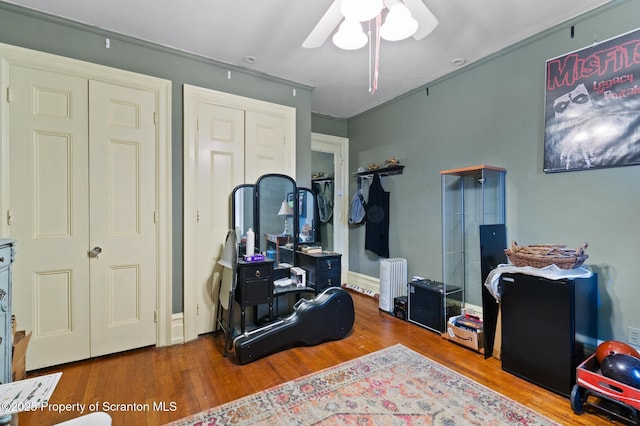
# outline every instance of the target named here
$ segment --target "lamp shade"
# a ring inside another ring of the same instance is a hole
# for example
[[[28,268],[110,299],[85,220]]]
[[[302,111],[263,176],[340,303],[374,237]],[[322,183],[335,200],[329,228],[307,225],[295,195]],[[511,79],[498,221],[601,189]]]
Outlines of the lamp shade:
[[[340,9],[343,15],[347,19],[362,22],[367,21],[377,16],[383,8],[383,0],[341,0],[340,5]]]
[[[410,12],[406,6],[401,2],[398,2],[391,5],[384,24],[380,27],[380,36],[387,41],[397,41],[405,39],[413,35],[418,30],[418,22],[412,17]]]
[[[356,50],[365,46],[368,41],[367,35],[363,32],[361,24],[359,22],[345,18],[343,22],[341,23],[338,31],[334,35],[332,39],[333,43],[338,47],[345,50]]]
[[[286,200],[284,201],[283,201],[277,215],[284,216],[288,216],[293,214],[293,210],[289,205],[289,204]]]

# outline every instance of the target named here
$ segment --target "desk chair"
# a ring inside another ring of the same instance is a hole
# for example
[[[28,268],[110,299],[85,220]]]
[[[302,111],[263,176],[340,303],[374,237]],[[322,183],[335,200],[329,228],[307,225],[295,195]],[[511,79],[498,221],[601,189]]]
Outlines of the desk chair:
[[[225,339],[223,356],[227,356],[228,350],[231,349],[233,334],[233,309],[235,296],[237,276],[237,265],[238,253],[237,236],[235,230],[230,230],[227,235],[222,255],[218,263],[223,266],[222,277],[219,287],[218,302],[216,313],[215,333],[222,329],[225,335]],[[214,272],[214,290],[220,276],[219,272]]]

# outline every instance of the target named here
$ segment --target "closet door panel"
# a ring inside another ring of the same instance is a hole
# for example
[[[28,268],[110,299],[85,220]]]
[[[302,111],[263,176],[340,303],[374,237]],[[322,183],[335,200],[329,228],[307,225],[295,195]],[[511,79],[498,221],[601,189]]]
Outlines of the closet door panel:
[[[213,273],[230,226],[231,199],[230,194],[236,185],[243,183],[244,169],[244,110],[226,107],[202,101],[198,106],[198,127],[195,151],[197,155],[195,166],[195,173],[197,190],[197,233],[194,237],[196,246],[194,251],[197,282],[196,293],[198,310],[197,333],[201,334],[213,331],[217,296],[214,290]]]
[[[87,250],[89,239],[88,176],[88,79],[47,71],[12,65],[10,69],[10,88],[11,92],[9,141],[11,236],[17,240],[18,254],[14,267],[14,311],[20,329],[33,330],[27,361],[27,370],[89,357],[89,264],[87,260]]]
[[[253,111],[246,111],[246,134],[245,181],[253,184],[262,174],[277,173],[288,175],[295,180],[292,153],[296,152],[289,146],[290,142],[286,137],[286,118],[276,115]]]
[[[156,163],[155,93],[92,80],[90,84],[90,180],[90,248],[100,247],[101,251],[90,257],[91,296],[91,355],[97,356],[155,344],[156,340],[155,318],[157,279],[156,250],[157,236],[155,221],[156,199],[155,171]]]

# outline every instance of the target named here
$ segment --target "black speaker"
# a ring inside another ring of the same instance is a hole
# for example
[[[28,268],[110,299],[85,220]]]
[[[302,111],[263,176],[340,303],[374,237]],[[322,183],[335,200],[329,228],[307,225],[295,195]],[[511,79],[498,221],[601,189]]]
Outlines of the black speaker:
[[[403,320],[407,321],[407,305],[408,301],[407,296],[400,296],[394,298],[394,305],[393,312],[394,316]]]
[[[445,331],[447,319],[453,316],[460,315],[462,293],[460,287],[447,287],[447,299],[446,313],[444,309],[445,301],[444,286],[442,283],[428,280],[409,281],[408,288],[408,305],[409,321],[436,332],[441,333]]]

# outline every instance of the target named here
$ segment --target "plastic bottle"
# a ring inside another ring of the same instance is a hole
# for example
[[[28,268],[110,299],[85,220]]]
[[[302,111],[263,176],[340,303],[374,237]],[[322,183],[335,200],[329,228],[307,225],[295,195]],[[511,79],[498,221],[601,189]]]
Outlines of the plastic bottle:
[[[246,255],[253,255],[255,250],[255,236],[254,231],[250,228],[249,228],[246,234]]]

